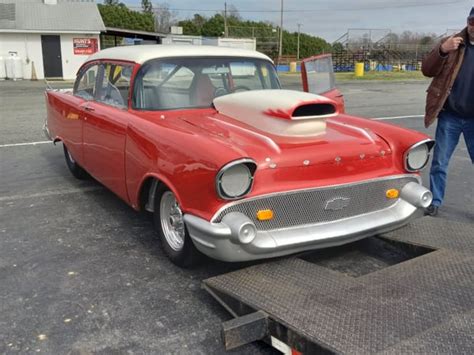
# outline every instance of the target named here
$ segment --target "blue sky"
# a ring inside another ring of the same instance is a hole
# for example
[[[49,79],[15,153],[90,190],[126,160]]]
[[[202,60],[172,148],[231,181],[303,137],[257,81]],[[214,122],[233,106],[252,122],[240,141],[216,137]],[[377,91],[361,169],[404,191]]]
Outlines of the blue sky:
[[[325,1],[305,0],[284,0],[284,9],[289,11],[284,13],[284,28],[290,31],[297,31],[297,23],[302,23],[302,32],[322,37],[329,41],[333,41],[346,32],[348,28],[371,28],[390,29],[394,32],[400,33],[406,30],[414,32],[433,32],[441,35],[448,29],[462,29],[466,24],[466,19],[473,4],[473,0],[338,0]],[[243,0],[235,1],[227,0],[227,5],[232,4],[238,9],[244,19],[269,21],[279,24],[280,20],[280,0]],[[224,1],[196,0],[171,0],[167,2],[171,9],[176,9],[179,19],[191,17],[195,12],[211,16],[218,10],[224,8]],[[133,6],[140,6],[141,0],[120,0],[126,4]],[[152,1],[155,6],[167,1]]]

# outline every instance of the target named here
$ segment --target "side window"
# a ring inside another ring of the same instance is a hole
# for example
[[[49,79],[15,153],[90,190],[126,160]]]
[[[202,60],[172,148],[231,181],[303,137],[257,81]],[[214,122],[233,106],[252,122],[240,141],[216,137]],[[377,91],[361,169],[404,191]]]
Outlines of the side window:
[[[87,69],[83,72],[78,75],[81,75],[77,78],[74,89],[74,95],[81,97],[87,100],[93,100],[95,96],[95,89],[96,79],[98,71],[98,65],[93,65]]]
[[[192,103],[190,100],[190,93],[194,80],[195,75],[193,71],[186,67],[178,64],[162,62],[152,62],[144,67],[143,71],[141,72],[136,80],[134,103],[135,108],[147,110],[162,110],[192,107]]]
[[[108,105],[123,108],[128,107],[128,101],[130,86],[130,81],[132,70],[132,66],[109,63],[104,63],[102,72],[103,78],[99,82],[101,83],[98,89],[97,100]]]

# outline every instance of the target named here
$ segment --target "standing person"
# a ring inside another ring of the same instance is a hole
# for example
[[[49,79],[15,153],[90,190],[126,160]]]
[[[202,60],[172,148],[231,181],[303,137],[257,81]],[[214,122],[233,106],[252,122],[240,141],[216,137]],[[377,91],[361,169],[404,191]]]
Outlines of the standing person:
[[[433,78],[427,92],[425,123],[426,128],[438,118],[435,138],[436,142],[430,173],[430,187],[433,194],[433,201],[426,211],[427,215],[436,216],[444,198],[449,161],[458,143],[462,132],[468,149],[471,160],[474,165],[474,6],[467,19],[467,27],[459,33],[441,41],[422,62],[422,71],[425,76]]]

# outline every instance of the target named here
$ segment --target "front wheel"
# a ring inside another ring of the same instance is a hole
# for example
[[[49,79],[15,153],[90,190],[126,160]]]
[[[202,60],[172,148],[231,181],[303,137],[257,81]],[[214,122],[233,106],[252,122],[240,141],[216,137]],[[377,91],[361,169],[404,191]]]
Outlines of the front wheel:
[[[183,267],[190,267],[195,265],[202,259],[202,254],[197,250],[192,241],[186,228],[184,221],[183,214],[174,194],[170,190],[163,186],[162,188],[158,189],[156,193],[154,213],[154,222],[159,234],[160,240],[164,251],[171,261],[178,266]]]
[[[87,179],[89,175],[88,174],[74,159],[64,143],[63,142],[63,146],[66,163],[72,175],[78,179],[82,180]]]

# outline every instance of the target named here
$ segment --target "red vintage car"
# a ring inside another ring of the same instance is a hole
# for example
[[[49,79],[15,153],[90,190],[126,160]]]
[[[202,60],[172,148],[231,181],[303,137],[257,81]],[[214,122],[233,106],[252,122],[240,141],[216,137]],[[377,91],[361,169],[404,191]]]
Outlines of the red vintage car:
[[[330,55],[310,58],[303,62],[302,69],[305,92],[282,90],[272,61],[265,55],[254,51],[204,46],[156,46],[113,47],[93,54],[80,69],[73,90],[46,91],[47,113],[45,132],[54,142],[62,141],[67,165],[76,178],[85,178],[90,174],[135,209],[152,212],[163,248],[173,262],[181,266],[191,266],[202,253],[223,261],[239,261],[266,258],[342,244],[398,228],[421,214],[431,201],[431,192],[421,185],[420,170],[427,164],[433,141],[424,134],[387,124],[345,114],[342,96],[335,88]]]

